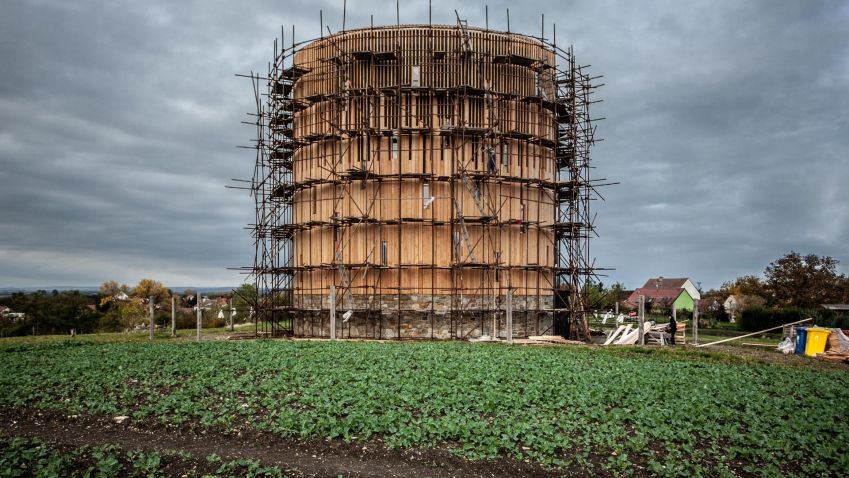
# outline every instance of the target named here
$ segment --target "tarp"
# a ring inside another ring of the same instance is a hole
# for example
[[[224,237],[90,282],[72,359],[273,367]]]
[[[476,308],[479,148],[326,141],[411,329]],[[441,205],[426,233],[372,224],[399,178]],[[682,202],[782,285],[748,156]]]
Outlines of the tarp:
[[[842,329],[836,328],[830,328],[831,335],[830,333],[828,340],[828,351],[843,352],[849,352],[849,337],[843,333]]]

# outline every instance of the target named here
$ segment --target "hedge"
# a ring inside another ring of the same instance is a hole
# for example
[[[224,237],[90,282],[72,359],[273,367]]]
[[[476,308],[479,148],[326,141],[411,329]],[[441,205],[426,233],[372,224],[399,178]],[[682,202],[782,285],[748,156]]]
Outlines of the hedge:
[[[849,317],[836,315],[833,311],[825,309],[779,308],[752,307],[742,311],[738,329],[745,331],[758,331],[810,318],[814,319],[810,325],[817,325],[825,327],[836,327],[845,329],[849,328]]]

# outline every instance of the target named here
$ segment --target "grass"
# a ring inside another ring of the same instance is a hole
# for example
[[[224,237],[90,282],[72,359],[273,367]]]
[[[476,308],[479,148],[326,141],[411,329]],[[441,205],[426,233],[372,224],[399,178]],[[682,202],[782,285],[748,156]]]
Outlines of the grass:
[[[134,330],[126,333],[104,333],[80,334],[75,336],[65,335],[41,335],[10,337],[0,338],[0,345],[9,344],[29,344],[73,342],[78,343],[145,343],[150,342],[149,331]],[[154,342],[180,342],[196,339],[197,329],[177,329],[177,337],[171,337],[170,328],[166,330],[157,330],[154,335]],[[202,339],[214,338],[231,333],[227,327],[202,328]],[[254,332],[255,324],[235,324],[235,333]]]
[[[827,475],[849,470],[849,458],[842,446],[849,441],[849,424],[843,415],[849,404],[849,374],[840,369],[816,370],[803,366],[788,368],[708,349],[644,347],[508,347],[504,345],[433,342],[393,343],[306,341],[211,341],[198,344],[185,341],[162,340],[115,343],[74,342],[0,343],[0,406],[33,407],[79,413],[131,415],[135,419],[235,430],[247,427],[287,437],[369,441],[377,438],[390,447],[446,447],[469,459],[503,457],[536,461],[555,468],[580,468],[590,472],[627,475],[635,470],[662,476],[732,476],[742,474],[769,476]]]

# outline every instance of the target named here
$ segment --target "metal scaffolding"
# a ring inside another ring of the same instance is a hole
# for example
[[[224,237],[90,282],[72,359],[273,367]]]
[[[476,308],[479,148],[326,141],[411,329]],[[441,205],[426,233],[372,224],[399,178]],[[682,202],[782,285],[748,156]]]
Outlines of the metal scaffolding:
[[[585,285],[596,272],[588,244],[595,233],[590,207],[598,181],[591,179],[590,149],[597,140],[589,110],[597,84],[572,53],[543,38],[469,27],[458,15],[456,25],[399,25],[346,31],[301,42],[275,40],[273,61],[265,74],[251,73],[256,109],[248,123],[256,128],[254,173],[249,189],[255,201],[255,222],[249,226],[255,242],[254,264],[243,269],[253,277],[259,295],[253,307],[259,335],[326,335],[325,319],[340,310],[341,337],[390,338],[460,338],[503,335],[508,296],[515,319],[527,334],[555,333],[588,341]],[[438,321],[444,321],[447,332],[440,335]]]

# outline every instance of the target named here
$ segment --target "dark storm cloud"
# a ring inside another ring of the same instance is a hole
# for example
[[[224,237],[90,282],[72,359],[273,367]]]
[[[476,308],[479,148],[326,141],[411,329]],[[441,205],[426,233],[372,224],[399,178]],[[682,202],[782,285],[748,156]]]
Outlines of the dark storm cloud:
[[[319,34],[318,8],[334,32],[341,27],[341,2],[96,2],[33,1],[7,3],[0,18],[0,206],[0,285],[96,284],[110,278],[131,282],[148,275],[173,284],[217,285],[238,283],[239,275],[224,268],[248,264],[252,259],[251,241],[242,226],[253,219],[248,194],[223,188],[230,178],[247,178],[253,169],[251,152],[234,148],[249,141],[252,131],[239,123],[253,106],[249,82],[232,74],[264,70],[271,53],[271,41],[285,24],[288,43],[293,22],[299,41]],[[539,34],[541,12],[546,14],[546,34],[556,22],[558,43],[573,44],[581,61],[606,78],[594,116],[604,116],[594,157],[597,175],[622,182],[602,191],[608,201],[596,204],[600,237],[592,247],[601,264],[616,268],[607,281],[620,280],[632,288],[651,275],[690,276],[708,286],[761,270],[770,260],[792,249],[836,256],[849,269],[849,101],[849,8],[842,2],[569,2],[490,2],[490,27],[506,29],[505,8],[511,8],[511,30]],[[361,25],[395,23],[395,3],[348,1],[348,27]],[[401,13],[401,23],[427,23],[427,2],[407,3]],[[484,5],[463,5],[459,13],[474,25],[484,25]],[[453,23],[455,4],[435,2],[434,23]]]

